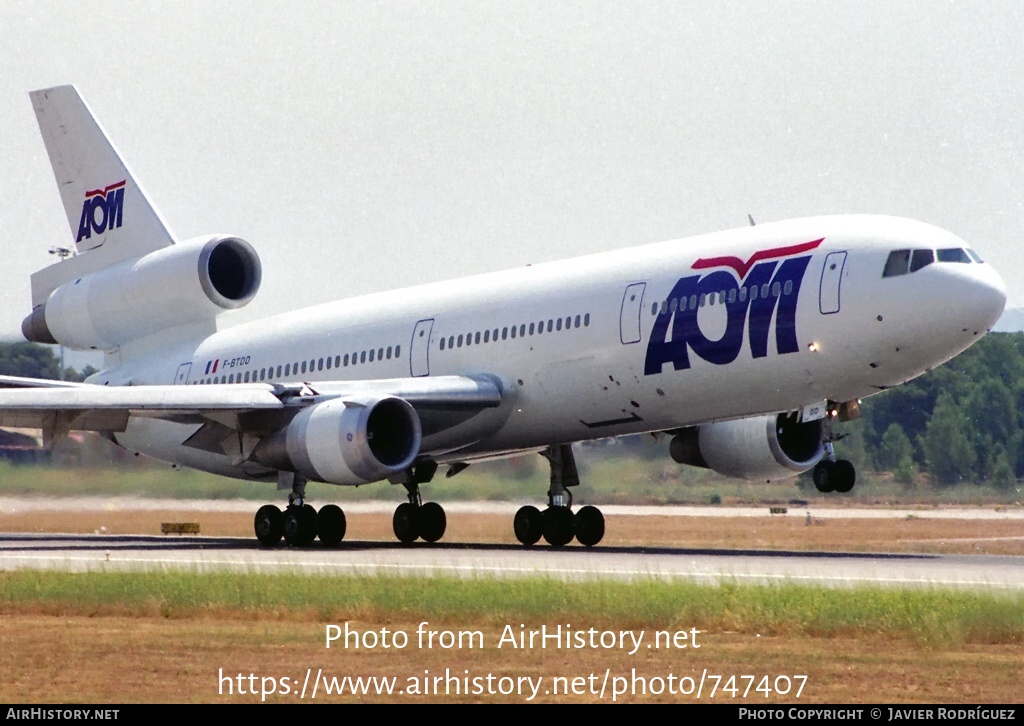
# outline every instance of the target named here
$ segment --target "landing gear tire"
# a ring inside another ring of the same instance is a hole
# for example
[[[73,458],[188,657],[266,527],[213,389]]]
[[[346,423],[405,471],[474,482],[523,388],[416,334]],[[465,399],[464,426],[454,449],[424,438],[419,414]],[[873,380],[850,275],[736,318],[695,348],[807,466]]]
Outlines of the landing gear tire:
[[[586,547],[590,547],[599,543],[603,537],[605,529],[604,516],[598,508],[588,505],[580,509],[573,517],[575,536],[578,542]]]
[[[821,460],[814,468],[812,476],[816,488],[819,492],[826,493],[832,492],[836,490],[836,465],[832,461],[826,460]]]
[[[571,542],[574,536],[574,521],[572,512],[566,506],[553,506],[545,510],[543,514],[544,526],[543,537],[552,547],[561,547]]]
[[[317,515],[317,526],[318,536],[322,544],[327,547],[337,547],[346,534],[347,524],[344,512],[336,505],[330,504],[322,507]]]
[[[254,518],[254,527],[255,535],[262,546],[274,546],[279,543],[284,533],[284,515],[280,509],[273,505],[265,505],[258,510]]]
[[[847,460],[839,460],[834,463],[833,479],[835,491],[841,493],[846,493],[852,490],[856,481],[856,472],[852,463]]]
[[[540,540],[544,532],[544,517],[540,510],[533,506],[529,505],[522,507],[516,512],[513,523],[514,534],[519,542],[526,546],[531,546]]]
[[[419,524],[419,536],[425,541],[429,543],[435,543],[443,537],[446,529],[446,515],[442,506],[435,502],[428,502],[420,507],[418,512]]]
[[[411,544],[419,535],[419,508],[411,503],[407,502],[399,505],[396,509],[393,516],[393,530],[397,539],[404,544]]]
[[[290,507],[288,511],[284,516],[284,538],[290,545],[304,547],[312,543],[317,535],[317,512],[311,505],[304,505],[300,507]]]

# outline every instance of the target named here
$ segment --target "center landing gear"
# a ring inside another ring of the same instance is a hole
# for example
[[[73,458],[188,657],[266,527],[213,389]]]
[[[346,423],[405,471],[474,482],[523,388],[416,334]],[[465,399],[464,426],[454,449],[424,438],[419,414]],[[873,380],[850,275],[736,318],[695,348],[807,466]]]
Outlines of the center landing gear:
[[[435,502],[422,503],[419,485],[430,481],[437,469],[437,463],[425,462],[410,468],[404,481],[400,481],[408,491],[408,501],[399,505],[394,512],[393,521],[393,530],[397,539],[404,544],[409,544],[420,538],[429,543],[438,542],[443,536],[446,529],[446,515],[442,506]]]
[[[527,546],[533,545],[543,537],[551,546],[560,547],[570,543],[574,538],[581,544],[588,547],[598,544],[603,537],[605,529],[604,518],[600,510],[593,506],[585,506],[573,515],[572,508],[572,496],[568,488],[579,484],[578,474],[570,444],[549,446],[542,454],[550,462],[551,470],[548,507],[542,512],[535,507],[528,505],[519,509],[514,517],[513,528],[518,541]]]
[[[265,546],[275,546],[284,538],[289,545],[297,547],[307,547],[319,536],[322,546],[335,547],[343,540],[346,530],[346,521],[344,513],[337,505],[327,504],[317,512],[311,505],[304,503],[306,479],[288,472],[279,472],[279,488],[291,488],[288,508],[283,512],[275,505],[265,505],[258,510],[254,519],[254,532],[259,542]]]

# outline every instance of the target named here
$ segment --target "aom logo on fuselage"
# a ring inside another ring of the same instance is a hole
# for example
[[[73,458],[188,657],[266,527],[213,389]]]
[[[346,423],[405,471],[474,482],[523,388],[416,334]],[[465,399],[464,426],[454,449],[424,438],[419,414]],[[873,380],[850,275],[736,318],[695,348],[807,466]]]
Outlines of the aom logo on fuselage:
[[[124,195],[126,180],[121,180],[102,189],[91,190],[86,192],[82,210],[76,243],[90,238],[93,232],[101,234],[106,231],[121,227]]]
[[[702,276],[694,275],[679,279],[657,315],[646,352],[645,375],[661,374],[664,363],[672,363],[675,371],[690,368],[690,351],[708,363],[723,365],[733,362],[740,355],[746,330],[752,358],[767,356],[770,327],[774,317],[778,354],[794,353],[799,349],[795,319],[800,286],[812,255],[794,256],[818,248],[823,238],[801,244],[759,251],[745,261],[735,257],[700,258],[692,266],[695,271],[728,266],[732,271],[718,270]],[[721,337],[709,340],[698,324],[698,313],[707,304],[716,302],[725,309],[725,330]]]

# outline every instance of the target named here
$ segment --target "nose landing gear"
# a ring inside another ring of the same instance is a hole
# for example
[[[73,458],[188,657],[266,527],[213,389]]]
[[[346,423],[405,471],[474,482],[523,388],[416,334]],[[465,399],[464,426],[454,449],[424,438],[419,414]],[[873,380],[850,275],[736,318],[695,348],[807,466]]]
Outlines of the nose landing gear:
[[[816,488],[819,492],[826,493],[834,492],[845,493],[851,491],[856,482],[856,473],[854,465],[850,461],[843,459],[836,459],[833,444],[836,439],[830,435],[825,444],[826,456],[814,466],[812,477]]]

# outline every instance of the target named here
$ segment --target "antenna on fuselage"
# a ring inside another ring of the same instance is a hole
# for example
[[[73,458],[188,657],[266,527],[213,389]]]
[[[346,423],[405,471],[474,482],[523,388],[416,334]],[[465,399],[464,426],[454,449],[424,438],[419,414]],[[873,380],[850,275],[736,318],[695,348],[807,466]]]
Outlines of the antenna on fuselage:
[[[751,214],[748,213],[748,219],[751,227],[752,226],[756,226],[756,223],[753,218]]]

